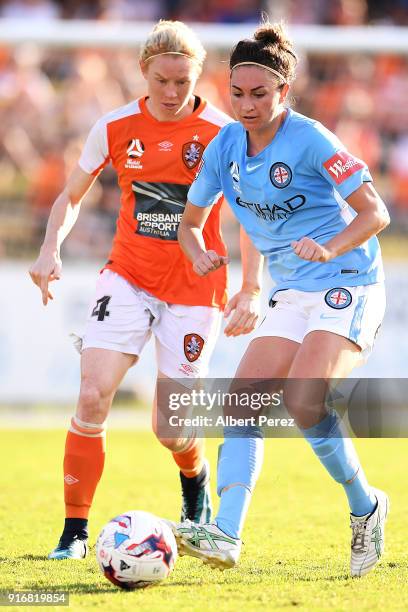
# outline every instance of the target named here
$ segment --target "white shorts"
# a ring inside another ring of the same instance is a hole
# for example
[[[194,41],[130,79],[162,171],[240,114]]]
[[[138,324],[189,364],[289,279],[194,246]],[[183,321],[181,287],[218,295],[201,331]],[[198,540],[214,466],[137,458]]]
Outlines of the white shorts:
[[[172,305],[160,300],[132,284],[111,270],[104,270],[98,279],[95,297],[91,304],[84,334],[82,340],[81,350],[89,348],[99,348],[117,351],[128,354],[139,355],[153,333],[156,340],[157,369],[170,378],[194,378],[204,377],[208,371],[209,361],[219,333],[222,317],[219,309],[214,307],[200,306]]]
[[[308,292],[292,289],[279,291],[274,295],[273,300],[266,316],[258,328],[253,337],[275,336],[289,339],[301,344],[308,332],[319,330],[328,331],[347,338],[361,348],[363,360],[367,359],[372,349],[375,338],[384,316],[386,301],[384,283],[378,283],[363,286],[349,287],[335,287],[331,289],[317,292]]]

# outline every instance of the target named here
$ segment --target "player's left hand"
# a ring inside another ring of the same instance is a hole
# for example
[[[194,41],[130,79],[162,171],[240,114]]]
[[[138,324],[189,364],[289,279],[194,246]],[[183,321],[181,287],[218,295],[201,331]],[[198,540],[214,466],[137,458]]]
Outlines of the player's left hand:
[[[224,318],[228,318],[233,312],[233,314],[223,333],[228,337],[241,335],[250,333],[254,330],[259,317],[260,310],[259,297],[259,293],[246,290],[241,290],[230,299],[224,311]]]
[[[333,256],[330,250],[314,241],[312,238],[304,237],[298,241],[291,242],[291,245],[296,255],[301,258],[306,260],[320,262],[326,262],[330,260]]]

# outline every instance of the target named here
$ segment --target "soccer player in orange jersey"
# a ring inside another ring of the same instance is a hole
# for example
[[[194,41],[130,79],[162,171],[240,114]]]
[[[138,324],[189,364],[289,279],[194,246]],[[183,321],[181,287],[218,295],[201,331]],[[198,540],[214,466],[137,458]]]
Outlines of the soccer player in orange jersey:
[[[206,145],[231,118],[193,93],[205,56],[203,47],[192,31],[180,22],[161,21],[157,24],[141,50],[140,65],[147,84],[147,95],[102,117],[91,130],[78,163],[65,188],[52,207],[43,244],[38,258],[30,270],[31,279],[40,288],[44,305],[52,298],[48,283],[61,277],[60,246],[78,218],[81,201],[108,162],[116,169],[121,193],[121,203],[116,232],[109,258],[97,282],[96,294],[90,308],[81,348],[81,385],[77,410],[67,435],[64,460],[65,526],[57,547],[49,556],[54,559],[83,558],[87,555],[88,517],[95,490],[103,472],[105,449],[105,424],[114,395],[126,371],[136,363],[144,346],[153,333],[156,341],[158,377],[195,379],[204,376],[219,331],[222,312],[232,316],[225,330],[227,336],[250,332],[255,327],[262,260],[245,234],[240,234],[243,260],[243,283],[241,291],[226,304],[226,250],[220,232],[220,201],[215,205],[205,225],[204,234],[208,251],[223,255],[214,266],[220,268],[206,278],[198,278],[177,243],[177,231],[188,193]],[[202,441],[192,435],[169,439],[160,436],[156,424],[156,405],[153,412],[153,428],[161,443],[169,448],[180,471],[183,498],[182,518],[207,523],[210,517],[209,472]]]

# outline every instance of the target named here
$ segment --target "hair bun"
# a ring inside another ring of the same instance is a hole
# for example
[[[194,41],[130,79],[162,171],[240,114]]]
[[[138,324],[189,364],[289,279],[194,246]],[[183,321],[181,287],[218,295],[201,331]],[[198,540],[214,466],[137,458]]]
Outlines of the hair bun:
[[[287,36],[285,30],[281,24],[273,24],[265,23],[257,29],[254,35],[254,39],[261,42],[265,44],[277,44],[283,47],[291,49],[292,48],[292,44],[290,40]]]

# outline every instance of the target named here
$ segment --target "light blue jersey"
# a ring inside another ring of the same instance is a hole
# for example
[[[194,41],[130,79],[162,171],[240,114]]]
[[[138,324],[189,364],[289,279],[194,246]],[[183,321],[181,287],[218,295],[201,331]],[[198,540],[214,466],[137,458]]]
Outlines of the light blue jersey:
[[[373,181],[365,164],[347,152],[337,137],[319,123],[289,109],[284,121],[270,144],[256,156],[247,157],[247,133],[241,123],[235,122],[225,126],[206,148],[200,171],[189,191],[188,198],[194,205],[202,207],[212,205],[223,192],[234,213],[259,251],[267,258],[270,273],[276,284],[272,292],[290,288],[306,291],[319,291],[339,286],[367,285],[383,280],[383,273],[380,248],[376,236],[353,250],[325,263],[305,261],[296,255],[291,246],[292,241],[308,237],[323,245],[347,226],[356,214],[345,200],[365,182]]]

